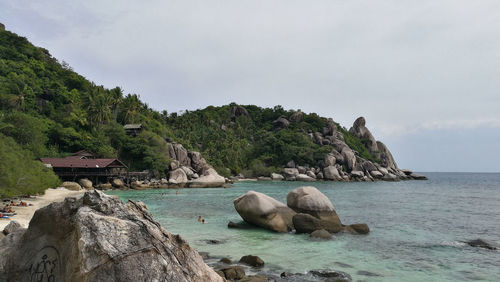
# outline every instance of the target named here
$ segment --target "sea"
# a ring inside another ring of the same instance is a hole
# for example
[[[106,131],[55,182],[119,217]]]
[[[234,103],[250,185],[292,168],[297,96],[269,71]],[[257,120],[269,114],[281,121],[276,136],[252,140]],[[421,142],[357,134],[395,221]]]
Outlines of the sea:
[[[198,252],[207,252],[214,258],[228,257],[234,261],[245,255],[257,255],[265,261],[265,268],[259,271],[301,273],[317,269],[346,272],[355,281],[500,281],[500,251],[490,250],[468,246],[465,241],[479,238],[500,243],[500,173],[422,173],[429,178],[425,181],[375,182],[282,182],[260,181],[238,182],[230,188],[166,189],[111,191],[106,193],[117,195],[124,201],[131,200],[144,202],[154,217],[169,232],[180,235]],[[261,192],[285,203],[287,192],[302,186],[315,186],[330,199],[344,224],[367,223],[371,230],[369,235],[335,234],[333,241],[312,241],[308,234],[277,233],[257,228],[245,230],[227,228],[228,221],[243,222],[232,204],[234,199],[250,190]],[[199,215],[206,220],[205,225],[196,221]]]

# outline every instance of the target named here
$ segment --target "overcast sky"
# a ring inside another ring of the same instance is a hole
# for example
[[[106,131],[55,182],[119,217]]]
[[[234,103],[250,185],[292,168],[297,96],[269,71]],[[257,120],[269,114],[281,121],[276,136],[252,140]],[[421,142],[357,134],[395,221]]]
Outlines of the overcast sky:
[[[121,86],[128,93],[136,93],[154,109],[172,112],[234,102],[264,106],[281,105],[288,108],[317,113],[329,117],[349,128],[357,116],[364,116],[374,136],[387,144],[400,166],[422,171],[500,171],[500,19],[500,1],[422,0],[417,1],[389,0],[270,1],[148,0],[139,1],[77,0],[0,0],[0,21],[6,25],[6,29],[27,37],[32,42],[49,50],[53,56],[68,63],[78,72],[94,82],[108,87]]]

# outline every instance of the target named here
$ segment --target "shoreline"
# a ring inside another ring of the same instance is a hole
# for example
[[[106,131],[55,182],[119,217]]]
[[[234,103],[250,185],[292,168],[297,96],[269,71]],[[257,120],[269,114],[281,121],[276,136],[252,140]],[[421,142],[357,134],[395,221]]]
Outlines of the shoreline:
[[[59,187],[57,188],[51,188],[47,189],[43,195],[31,198],[22,198],[22,201],[33,205],[24,207],[19,206],[15,206],[11,207],[14,211],[17,214],[13,216],[6,219],[0,219],[0,230],[2,230],[12,221],[17,221],[23,228],[27,228],[31,219],[34,215],[35,211],[48,205],[54,202],[61,202],[67,197],[72,197],[84,195],[85,189],[78,191],[69,190],[65,188]],[[18,202],[21,200],[17,200],[14,202]],[[2,202],[2,207],[4,205]]]

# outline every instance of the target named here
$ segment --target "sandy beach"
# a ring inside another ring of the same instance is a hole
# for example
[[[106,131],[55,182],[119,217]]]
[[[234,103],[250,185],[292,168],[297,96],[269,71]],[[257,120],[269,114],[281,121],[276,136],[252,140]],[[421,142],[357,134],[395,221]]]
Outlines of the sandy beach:
[[[7,219],[0,219],[0,230],[2,230],[13,220],[18,222],[24,227],[28,227],[29,223],[35,212],[38,209],[46,206],[53,202],[58,202],[62,201],[67,197],[78,197],[82,195],[86,190],[75,191],[69,190],[65,188],[57,188],[53,189],[47,189],[44,195],[33,198],[28,199],[24,198],[22,200],[27,203],[32,204],[32,206],[22,207],[16,206],[12,208],[17,214]]]

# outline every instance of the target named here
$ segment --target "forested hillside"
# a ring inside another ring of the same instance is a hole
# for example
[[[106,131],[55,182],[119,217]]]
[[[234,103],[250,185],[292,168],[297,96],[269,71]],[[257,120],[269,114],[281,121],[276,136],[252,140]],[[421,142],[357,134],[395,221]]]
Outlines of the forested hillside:
[[[333,124],[342,134],[346,144],[365,159],[378,162],[377,158],[367,150],[360,139],[326,118],[313,114],[306,114],[299,111],[286,110],[279,106],[272,108],[262,108],[251,105],[240,106],[233,104],[220,107],[208,107],[202,110],[186,111],[181,114],[155,111],[142,101],[137,94],[125,94],[120,87],[109,89],[96,85],[77,73],[67,64],[56,59],[45,49],[33,46],[27,39],[5,30],[0,30],[0,137],[3,141],[2,146],[15,142],[15,148],[21,150],[33,160],[43,157],[64,156],[84,148],[100,157],[117,157],[134,171],[149,170],[154,176],[165,176],[170,162],[165,140],[178,142],[190,149],[198,151],[223,175],[228,176],[244,172],[248,175],[266,175],[279,170],[290,160],[302,165],[315,166],[333,147],[326,143],[317,142],[312,133],[320,132]],[[145,129],[136,137],[126,135],[122,125],[139,122]],[[25,170],[20,169],[1,172],[11,178],[20,177]],[[0,183],[0,188],[6,189],[5,183]],[[5,166],[6,159],[2,158],[0,162]],[[41,173],[41,178],[50,177]]]

